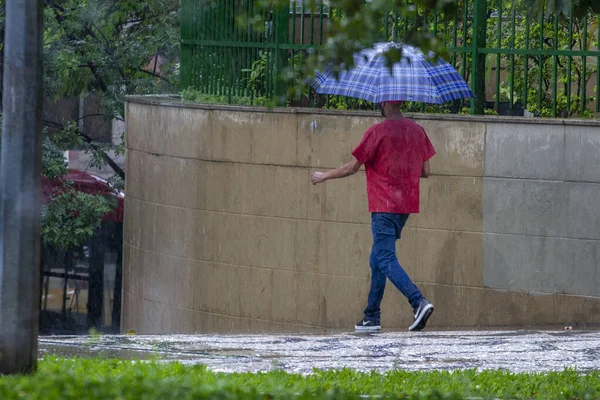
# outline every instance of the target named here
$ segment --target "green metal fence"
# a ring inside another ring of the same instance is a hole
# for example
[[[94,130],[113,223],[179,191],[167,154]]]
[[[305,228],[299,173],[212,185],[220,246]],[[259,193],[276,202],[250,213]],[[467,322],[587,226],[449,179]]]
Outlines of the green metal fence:
[[[589,14],[581,18],[561,18],[543,13],[534,17],[527,14],[524,0],[476,0],[458,2],[459,11],[451,18],[416,7],[417,17],[406,18],[393,9],[383,17],[381,23],[381,40],[403,41],[410,35],[428,31],[443,40],[451,54],[449,60],[471,85],[478,98],[470,103],[460,101],[438,107],[410,104],[412,111],[465,112],[470,104],[471,113],[498,112],[502,114],[562,117],[572,116],[591,117],[600,111],[598,89],[600,85],[599,16]],[[192,88],[209,96],[221,96],[221,101],[261,104],[268,99],[284,97],[289,105],[343,108],[371,108],[371,104],[361,101],[329,96],[317,96],[308,86],[299,93],[291,89],[290,81],[294,76],[282,77],[282,72],[294,70],[327,39],[328,26],[332,21],[344,17],[340,11],[329,7],[325,1],[310,10],[302,0],[292,0],[289,7],[274,9],[261,7],[259,0],[222,0],[218,2],[197,0],[182,0],[181,80],[183,89]]]
[[[290,8],[272,9],[259,6],[260,2],[251,0],[221,0],[216,7],[214,1],[182,0],[181,47],[181,82],[184,89],[191,87],[209,95],[226,96],[230,102],[233,97],[246,97],[253,101],[272,97],[277,93],[284,90],[281,79],[277,79],[282,69],[301,62],[302,58],[322,44],[332,11],[324,4],[320,5],[317,10],[310,10],[300,1],[291,3]]]
[[[490,11],[487,21],[487,46],[477,49],[479,53],[486,55],[487,63],[486,79],[493,95],[495,108],[499,108],[500,102],[507,102],[510,109],[514,110],[517,104],[529,112],[541,116],[564,117],[575,115],[582,117],[589,117],[600,111],[598,88],[600,84],[600,72],[598,68],[600,62],[598,16],[589,14],[577,19],[573,16],[572,1],[569,18],[547,16],[545,11],[537,16],[529,16],[524,10],[524,0],[510,1],[496,0],[487,7]]]

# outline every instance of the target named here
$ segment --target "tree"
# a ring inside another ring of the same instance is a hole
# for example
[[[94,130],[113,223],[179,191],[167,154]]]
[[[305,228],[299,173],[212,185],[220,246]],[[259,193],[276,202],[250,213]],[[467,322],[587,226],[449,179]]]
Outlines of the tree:
[[[158,65],[161,59],[171,61],[176,60],[179,40],[178,23],[178,4],[172,0],[166,1],[151,0],[133,1],[91,0],[87,1],[67,0],[46,0],[46,29],[45,73],[46,95],[54,97],[79,96],[89,93],[99,94],[102,99],[102,113],[107,119],[122,118],[124,114],[124,96],[130,94],[160,93],[173,90],[178,85],[174,67],[168,64]],[[124,178],[124,172],[93,144],[90,150],[113,168],[120,178]],[[88,145],[93,143],[88,137],[80,136]]]
[[[179,41],[178,18],[179,3],[174,0],[123,0],[45,0],[44,43],[44,81],[46,98],[55,99],[93,94],[101,98],[101,107],[94,116],[102,115],[108,120],[124,118],[124,95],[172,92],[177,88],[178,78],[175,66],[178,56]],[[84,195],[75,191],[64,181],[64,187],[54,196],[45,213],[45,220],[52,223],[43,227],[43,238],[47,242],[60,247],[69,247],[90,237],[100,224],[100,217],[110,208],[104,197]],[[117,187],[122,187],[125,173],[109,156],[104,146],[77,129],[79,120],[67,120],[59,123],[44,120],[45,125],[43,174],[52,179],[60,179],[67,173],[63,159],[63,151],[78,147],[92,154],[92,164],[99,167],[108,166],[115,172],[110,181]],[[0,0],[0,54],[3,48],[4,0]],[[124,153],[123,143],[116,152]]]

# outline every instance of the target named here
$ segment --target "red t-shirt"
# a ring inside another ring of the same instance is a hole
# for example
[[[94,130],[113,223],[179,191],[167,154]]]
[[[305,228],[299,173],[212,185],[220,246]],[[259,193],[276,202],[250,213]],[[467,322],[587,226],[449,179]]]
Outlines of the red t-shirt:
[[[413,121],[405,118],[398,120],[386,120],[371,127],[365,134],[359,145],[353,150],[352,154],[360,163],[365,165],[367,181],[369,212],[384,212],[404,214],[419,212],[419,191],[420,177],[423,163],[435,155],[435,151],[423,128]]]

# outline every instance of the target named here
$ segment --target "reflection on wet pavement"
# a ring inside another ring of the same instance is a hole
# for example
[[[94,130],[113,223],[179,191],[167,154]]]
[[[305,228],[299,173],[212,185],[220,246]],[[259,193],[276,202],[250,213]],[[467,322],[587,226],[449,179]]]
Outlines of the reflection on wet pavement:
[[[351,333],[328,335],[158,335],[154,336],[132,335],[110,335],[97,337],[81,336],[42,336],[39,341],[40,357],[51,354],[69,357],[93,357],[149,360],[154,359],[204,364],[214,371],[233,372],[252,372],[278,369],[298,373],[310,373],[314,369],[337,369],[346,367],[363,371],[376,370],[381,372],[396,368],[410,370],[503,369],[515,372],[537,372],[575,368],[581,372],[600,368],[600,332],[566,331],[497,331],[445,332],[359,334]]]

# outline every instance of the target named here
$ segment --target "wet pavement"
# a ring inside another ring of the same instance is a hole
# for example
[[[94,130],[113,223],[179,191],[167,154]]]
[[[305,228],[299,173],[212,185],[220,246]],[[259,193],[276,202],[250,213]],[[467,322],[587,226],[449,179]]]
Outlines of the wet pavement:
[[[212,370],[226,372],[254,372],[278,369],[296,373],[310,373],[315,369],[337,369],[346,367],[363,371],[377,370],[381,372],[396,368],[414,371],[472,369],[500,369],[516,372],[533,372],[560,371],[566,368],[575,368],[582,372],[600,369],[600,332],[570,331],[441,331],[417,333],[391,332],[376,334],[347,333],[324,335],[160,335],[152,336],[136,335],[76,336],[46,336],[39,339],[40,358],[48,354],[68,356],[177,361],[184,363],[205,364]]]

